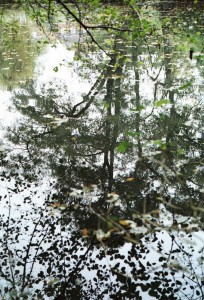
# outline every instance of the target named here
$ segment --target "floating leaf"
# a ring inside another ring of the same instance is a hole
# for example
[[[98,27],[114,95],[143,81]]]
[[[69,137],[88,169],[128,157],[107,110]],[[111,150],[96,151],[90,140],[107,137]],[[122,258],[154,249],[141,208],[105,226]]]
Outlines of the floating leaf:
[[[67,205],[65,204],[63,204],[59,206],[58,209],[61,210],[65,210],[67,207]]]
[[[136,180],[136,178],[134,178],[130,177],[126,179],[127,182],[131,182]]]
[[[54,73],[55,72],[58,72],[58,67],[57,66],[53,68]]]
[[[105,41],[107,45],[111,46],[112,44],[112,40],[110,39],[106,39]]]
[[[62,204],[58,203],[52,203],[51,206],[55,208],[57,208]]]
[[[98,241],[102,241],[105,237],[105,232],[104,234],[103,230],[99,229],[95,232],[96,236],[96,237]]]
[[[85,228],[81,230],[83,238],[84,237],[89,237],[90,236],[90,232],[89,229]]]
[[[119,224],[126,226],[130,224],[125,220],[121,220],[120,219]]]
[[[51,206],[54,208],[56,208],[60,210],[64,210],[68,207],[67,206],[66,204],[55,203],[52,203]]]
[[[120,220],[119,223],[120,224],[124,226],[128,226],[132,227],[133,225],[137,225],[136,224],[134,221],[130,220]]]
[[[59,279],[55,278],[50,278],[50,280],[46,283],[50,286],[51,285],[53,285],[59,281]]]
[[[107,202],[111,202],[110,203],[118,200],[119,199],[119,195],[114,192],[110,193],[107,194],[108,198]]]
[[[130,232],[131,233],[136,234],[134,235],[141,234],[146,234],[148,230],[147,229],[145,226],[136,226],[136,224],[134,225],[129,226],[131,227]]]
[[[115,207],[116,206],[121,206],[122,203],[120,199],[119,199],[113,203]]]

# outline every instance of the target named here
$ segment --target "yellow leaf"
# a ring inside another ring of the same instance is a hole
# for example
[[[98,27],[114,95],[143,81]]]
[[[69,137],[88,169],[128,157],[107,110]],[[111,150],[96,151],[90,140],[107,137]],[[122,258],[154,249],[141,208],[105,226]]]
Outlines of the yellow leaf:
[[[58,203],[52,203],[51,206],[56,208],[60,206],[62,204]]]
[[[120,220],[119,222],[120,224],[125,226],[130,224],[125,220]]]
[[[119,223],[124,226],[125,226],[126,229],[128,229],[132,228],[136,226],[136,223],[134,221],[130,220],[120,220]]]
[[[54,208],[61,209],[59,210],[64,210],[68,207],[67,206],[66,204],[62,204],[55,202],[57,203],[53,203],[50,205]]]
[[[131,182],[136,180],[136,178],[134,178],[130,177],[126,179],[127,182]]]
[[[158,218],[160,214],[160,210],[158,209],[156,209],[150,212],[152,216],[156,218],[157,216]]]
[[[83,238],[84,237],[89,237],[90,235],[90,233],[88,229],[86,228],[85,228],[81,230]]]

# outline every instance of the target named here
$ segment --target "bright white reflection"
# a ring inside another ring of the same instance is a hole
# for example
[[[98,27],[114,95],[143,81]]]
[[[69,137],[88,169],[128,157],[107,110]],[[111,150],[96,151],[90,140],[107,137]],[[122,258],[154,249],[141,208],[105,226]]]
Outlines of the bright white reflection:
[[[91,86],[90,82],[82,80],[78,75],[73,69],[74,56],[75,52],[74,50],[67,50],[65,46],[59,43],[54,47],[48,46],[45,53],[38,57],[36,64],[37,86],[44,84],[49,84],[53,82],[56,83],[56,82],[65,86],[68,88],[69,94],[73,94],[79,97],[79,95],[88,93]]]

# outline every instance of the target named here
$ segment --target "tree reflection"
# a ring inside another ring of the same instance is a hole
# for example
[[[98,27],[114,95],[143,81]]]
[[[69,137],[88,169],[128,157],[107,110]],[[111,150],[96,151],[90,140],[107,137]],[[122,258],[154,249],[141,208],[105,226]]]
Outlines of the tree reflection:
[[[70,299],[74,298],[79,299],[83,297],[84,299],[97,298],[99,294],[114,300],[116,296],[120,299],[140,299],[141,291],[148,292],[149,296],[159,299],[183,299],[183,295],[193,300],[195,295],[202,300],[202,260],[198,264],[193,261],[193,254],[194,250],[191,245],[183,244],[181,238],[184,234],[180,235],[175,229],[167,234],[164,229],[159,233],[147,235],[143,240],[136,240],[132,243],[126,243],[124,247],[109,245],[105,240],[101,240],[94,235],[83,238],[73,219],[67,223],[63,222],[67,213],[71,214],[70,207],[68,211],[62,213],[53,206],[38,205],[36,201],[38,194],[42,192],[35,187],[36,197],[32,195],[25,198],[19,206],[16,192],[8,188],[7,193],[1,200],[1,206],[4,212],[0,220],[2,228],[1,249],[1,286],[1,298],[22,299],[36,298],[41,299]],[[150,251],[152,243],[159,253],[157,262],[151,256]],[[168,252],[163,243],[164,235],[166,240],[172,245]],[[18,187],[27,188],[18,176]],[[11,179],[9,175],[0,177],[6,181]],[[185,270],[187,264],[189,271]],[[186,281],[184,286],[182,280]]]
[[[2,12],[2,17],[0,21],[0,37],[1,35],[0,54],[1,58],[0,63],[1,72],[0,81],[1,86],[11,91],[13,88],[18,87],[21,83],[26,81],[29,78],[33,76],[33,72],[35,64],[35,59],[39,50],[43,46],[40,46],[32,39],[31,30],[34,29],[34,25],[31,29],[30,21],[26,19],[26,16],[21,12],[17,15],[15,11],[9,10],[5,10],[4,7],[0,7],[0,9]]]
[[[57,175],[61,186],[65,175],[68,184],[67,191],[82,184],[97,184],[107,193],[123,191],[124,200],[128,201],[131,214],[133,209],[143,212],[154,209],[158,203],[158,199],[168,205],[167,201],[175,207],[182,205],[183,213],[190,214],[195,213],[194,207],[202,205],[202,179],[196,180],[199,176],[193,174],[202,166],[201,132],[196,132],[197,128],[202,128],[202,120],[198,114],[199,102],[195,99],[196,103],[193,107],[187,102],[193,92],[192,83],[185,84],[186,78],[181,78],[179,83],[175,81],[175,70],[172,66],[172,60],[169,46],[164,46],[162,56],[164,56],[163,67],[147,65],[145,70],[140,70],[139,65],[147,63],[143,60],[141,51],[134,42],[131,48],[132,54],[133,72],[126,61],[126,57],[130,50],[121,46],[122,35],[116,38],[113,57],[93,84],[88,93],[82,97],[82,101],[73,105],[74,101],[65,86],[62,93],[58,94],[57,85],[44,86],[39,93],[34,82],[27,83],[25,90],[15,95],[14,103],[21,112],[31,118],[31,126],[25,130],[26,126],[22,124],[18,131],[23,130],[23,134],[11,136],[13,142],[26,142],[26,147],[31,159],[38,153],[46,154],[53,174]],[[146,71],[153,88],[145,100],[142,82]],[[123,164],[130,162],[130,170],[124,175]],[[196,127],[188,130],[190,120],[197,120]],[[121,157],[121,140],[125,145],[126,154]],[[28,105],[31,98],[35,101],[35,106]],[[114,172],[118,169],[122,173],[118,176],[114,176]],[[132,182],[124,183],[125,178],[133,178]],[[125,89],[129,81],[129,90]],[[158,59],[161,54],[159,50]],[[152,76],[156,71],[157,75]],[[193,79],[188,78],[188,82]],[[127,185],[127,190],[123,189]]]

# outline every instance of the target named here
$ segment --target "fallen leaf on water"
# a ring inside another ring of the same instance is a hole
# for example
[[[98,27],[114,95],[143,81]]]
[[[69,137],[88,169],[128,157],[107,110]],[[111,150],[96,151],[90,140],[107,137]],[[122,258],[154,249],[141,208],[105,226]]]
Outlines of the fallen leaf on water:
[[[130,177],[126,179],[127,182],[131,182],[136,180],[136,178]]]
[[[106,201],[111,203],[112,202],[117,201],[119,199],[119,195],[115,192],[112,192],[107,194],[108,199]]]
[[[56,208],[60,206],[62,204],[58,203],[52,203],[51,206]]]
[[[99,229],[95,232],[96,236],[96,237],[98,241],[102,241],[105,237],[105,232],[104,234],[103,230]]]
[[[64,210],[68,207],[67,206],[66,204],[55,203],[52,203],[51,206],[54,208],[56,208],[60,210]]]
[[[109,238],[110,238],[112,230],[109,230],[109,231],[105,233],[102,229],[99,229],[95,232],[97,240],[99,241],[103,241]]]
[[[124,226],[129,226],[133,224],[135,224],[135,222],[131,220],[120,220],[119,223]]]
[[[89,229],[85,228],[81,230],[83,238],[84,237],[89,237],[90,236],[90,232]]]

